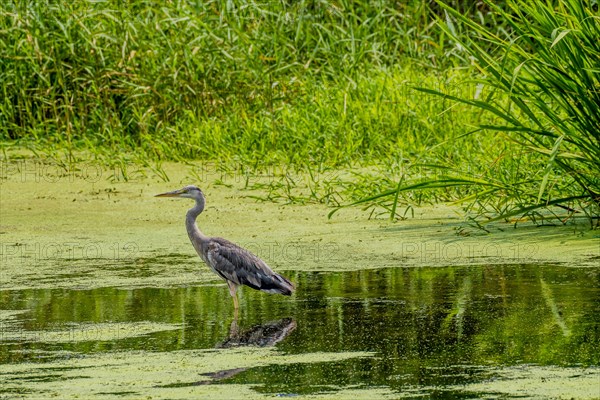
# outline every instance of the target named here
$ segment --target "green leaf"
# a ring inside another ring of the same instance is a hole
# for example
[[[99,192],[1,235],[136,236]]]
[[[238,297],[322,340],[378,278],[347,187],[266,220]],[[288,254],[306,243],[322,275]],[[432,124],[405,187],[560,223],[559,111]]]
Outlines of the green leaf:
[[[552,43],[550,47],[551,49],[558,43],[568,34],[573,30],[570,29],[566,29],[556,36]],[[553,32],[553,37],[556,32],[556,31],[560,29],[561,28],[556,28]]]
[[[558,152],[563,139],[565,135],[562,135],[556,140],[552,150],[546,167],[544,172],[544,176],[539,190],[537,199],[537,203],[540,203],[543,194],[546,189],[554,161]]]

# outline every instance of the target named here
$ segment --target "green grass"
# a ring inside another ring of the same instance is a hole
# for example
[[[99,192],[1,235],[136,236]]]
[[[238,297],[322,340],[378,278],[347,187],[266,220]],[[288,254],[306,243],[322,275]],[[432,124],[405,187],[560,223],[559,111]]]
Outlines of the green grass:
[[[549,1],[543,4],[508,0],[502,9],[491,2],[486,3],[508,28],[500,35],[495,29],[441,2],[447,16],[440,26],[456,43],[457,52],[470,57],[481,75],[475,82],[487,89],[479,96],[458,96],[443,90],[435,90],[425,87],[417,88],[422,92],[435,95],[443,99],[478,108],[487,115],[498,117],[499,123],[490,124],[480,121],[475,132],[483,130],[500,132],[500,136],[517,144],[520,150],[507,156],[521,158],[523,153],[535,153],[535,165],[529,165],[518,159],[506,165],[522,169],[522,173],[499,174],[497,168],[491,168],[479,177],[465,175],[463,166],[454,164],[437,167],[442,173],[437,177],[399,179],[396,184],[362,198],[352,204],[371,204],[382,201],[394,219],[401,194],[467,185],[470,190],[459,202],[476,207],[478,217],[484,216],[493,221],[520,215],[543,219],[549,214],[564,223],[579,212],[597,219],[600,209],[600,72],[598,65],[600,50],[597,39],[600,35],[600,16],[597,5],[590,5],[579,0]],[[554,213],[555,206],[565,211],[565,216]]]
[[[3,3],[0,13],[2,63],[0,79],[4,100],[0,106],[1,138],[18,141],[55,142],[67,148],[93,145],[98,142],[114,151],[142,147],[154,158],[189,157],[190,149],[166,150],[147,145],[157,137],[169,138],[170,128],[184,118],[203,121],[226,118],[233,112],[240,118],[260,112],[269,112],[293,101],[306,84],[318,81],[332,81],[339,85],[350,85],[369,68],[390,65],[419,49],[419,39],[403,30],[420,14],[412,15],[420,7],[411,7],[411,17],[392,7],[365,7],[352,1],[339,3],[303,2],[292,5],[275,2],[233,4],[225,1],[199,2],[175,1],[164,2],[140,1],[129,3],[118,1],[94,2],[80,0],[69,3],[45,1]]]
[[[487,60],[508,60],[495,40],[474,41],[486,35],[507,42],[517,30],[514,16],[491,4],[474,6],[468,1],[451,2],[461,12],[445,19],[448,8],[428,1],[394,2],[248,2],[138,1],[134,2],[77,0],[73,2],[13,1],[0,5],[0,89],[0,145],[2,149],[25,148],[68,164],[91,157],[122,169],[125,179],[127,162],[154,167],[159,173],[161,161],[216,162],[224,171],[260,176],[263,169],[281,171],[267,181],[247,178],[245,187],[263,191],[251,194],[268,200],[297,202],[318,201],[334,205],[357,203],[395,218],[407,215],[413,206],[432,202],[465,199],[470,216],[504,215],[537,204],[582,195],[573,191],[574,171],[580,171],[588,187],[593,187],[595,169],[581,169],[583,156],[593,165],[594,143],[585,142],[589,155],[562,149],[558,144],[574,145],[560,130],[555,137],[544,135],[540,144],[503,128],[499,135],[489,133],[489,127],[505,126],[502,113],[481,112],[482,98],[496,108],[513,107],[514,95],[494,85],[481,86],[479,71],[470,64],[483,65],[469,44],[486,43],[476,51]],[[435,16],[448,22],[469,15],[468,21],[440,26]],[[574,35],[564,34],[555,46],[564,46]],[[487,127],[488,133],[466,134],[478,127]],[[517,119],[528,114],[517,107]],[[576,154],[575,165],[564,156]],[[429,93],[443,93],[445,97],[434,97]]]
[[[236,6],[226,1],[193,2],[183,1],[138,1],[134,2],[77,0],[73,2],[7,2],[0,9],[0,48],[3,62],[0,66],[0,86],[4,93],[0,106],[0,139],[20,145],[43,148],[58,147],[66,150],[101,147],[114,154],[134,150],[154,159],[191,159],[226,156],[230,145],[236,154],[261,155],[278,160],[302,146],[292,143],[272,145],[285,138],[285,121],[293,119],[315,120],[313,113],[318,112],[324,126],[313,126],[321,140],[337,146],[340,128],[332,128],[331,119],[345,118],[343,101],[360,97],[366,80],[377,79],[376,85],[390,85],[384,89],[374,88],[363,101],[376,102],[388,92],[406,91],[409,83],[438,79],[436,69],[445,64],[447,35],[435,27],[426,2],[412,1],[403,6],[392,2],[373,4],[352,1],[332,2],[265,3],[243,2]],[[381,141],[361,140],[339,148],[331,163],[356,156],[347,147],[366,146],[366,152],[378,151]],[[296,141],[313,140],[314,131],[304,131]],[[380,82],[383,75],[393,75],[396,79]],[[401,77],[396,70],[413,69]],[[336,100],[335,109],[324,103]],[[403,105],[401,101],[396,112],[401,116]],[[371,116],[358,121],[364,125]]]
[[[479,81],[489,89],[490,95],[481,99],[453,98],[464,104],[472,105],[498,117],[501,124],[480,124],[480,128],[509,133],[509,137],[527,151],[538,154],[545,163],[544,168],[535,169],[527,181],[497,186],[497,190],[487,190],[480,197],[497,196],[500,191],[512,202],[512,209],[503,210],[499,218],[520,214],[531,214],[550,205],[559,205],[570,212],[591,211],[597,215],[600,204],[600,73],[598,61],[600,57],[600,14],[597,6],[580,0],[549,1],[538,3],[509,0],[503,9],[488,3],[493,11],[505,21],[511,33],[508,37],[503,37],[448,6],[444,6],[447,12],[475,35],[459,35],[448,17],[444,28],[474,59],[484,77]],[[491,54],[487,50],[490,45],[498,50]],[[484,185],[486,189],[495,183],[491,180]],[[482,41],[487,43],[484,49],[479,45]],[[449,96],[437,91],[437,95]]]

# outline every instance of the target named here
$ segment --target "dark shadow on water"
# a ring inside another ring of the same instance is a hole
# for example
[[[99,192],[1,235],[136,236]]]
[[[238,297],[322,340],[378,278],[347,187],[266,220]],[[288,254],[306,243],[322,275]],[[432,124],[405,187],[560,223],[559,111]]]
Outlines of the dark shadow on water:
[[[374,357],[349,359],[345,361],[277,365],[213,372],[191,384],[218,383],[253,383],[257,391],[268,393],[312,393],[334,387],[389,387],[399,391],[411,387],[442,387],[494,379],[490,368],[526,364],[568,366],[600,365],[600,269],[553,266],[521,265],[517,266],[483,266],[432,268],[396,268],[339,273],[301,273],[291,274],[298,287],[298,293],[291,298],[264,294],[245,289],[242,294],[239,320],[234,320],[231,300],[225,285],[169,289],[149,288],[130,290],[111,288],[88,290],[44,290],[0,291],[0,309],[5,311],[0,322],[0,363],[44,362],[63,357],[74,357],[92,353],[126,350],[171,351],[186,349],[222,349],[244,346],[274,346],[283,353],[294,354],[329,352],[374,352]],[[109,323],[125,327],[147,322],[175,326],[175,329],[101,339],[91,336],[83,340],[47,341],[40,332]]]

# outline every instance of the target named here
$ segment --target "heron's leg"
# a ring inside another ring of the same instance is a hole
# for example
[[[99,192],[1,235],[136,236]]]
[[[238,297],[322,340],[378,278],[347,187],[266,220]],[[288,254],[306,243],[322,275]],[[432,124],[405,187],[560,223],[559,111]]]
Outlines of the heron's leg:
[[[231,321],[229,337],[231,339],[235,339],[239,337],[238,315],[238,309],[234,309],[234,317],[232,323]]]
[[[229,287],[230,295],[232,296],[234,304],[234,309],[237,311],[239,307],[238,299],[237,294],[237,285],[234,283],[230,281],[227,281]]]

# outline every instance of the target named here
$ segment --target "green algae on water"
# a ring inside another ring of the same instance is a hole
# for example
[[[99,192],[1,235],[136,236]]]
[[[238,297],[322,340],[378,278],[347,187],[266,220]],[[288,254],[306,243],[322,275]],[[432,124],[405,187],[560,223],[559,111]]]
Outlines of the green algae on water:
[[[154,194],[192,183],[202,186],[207,197],[207,208],[197,221],[207,235],[225,237],[249,249],[279,271],[352,271],[385,267],[544,263],[563,263],[574,266],[595,266],[599,255],[598,240],[593,231],[579,226],[554,227],[550,229],[505,226],[505,231],[484,236],[462,237],[455,234],[460,222],[454,209],[445,205],[415,210],[415,218],[396,224],[381,220],[366,220],[359,210],[342,210],[333,220],[327,220],[328,208],[319,204],[286,205],[258,202],[246,196],[249,192],[217,184],[219,174],[205,175],[201,183],[189,176],[193,166],[166,164],[165,169],[172,179],[169,183],[150,177],[124,182],[73,176],[37,176],[9,174],[2,181],[2,218],[0,222],[0,254],[3,260],[0,282],[1,289],[48,288],[68,288],[87,289],[103,287],[182,287],[222,282],[200,261],[188,240],[183,222],[186,210],[192,206],[191,201],[153,198]],[[100,179],[111,171],[99,171]]]
[[[153,398],[199,398],[207,395],[213,398],[229,394],[229,398],[263,398],[264,396],[252,390],[253,385],[206,385],[212,380],[205,375],[216,371],[235,370],[242,371],[249,368],[270,365],[297,364],[311,364],[323,362],[337,362],[354,358],[373,357],[372,353],[365,352],[284,354],[274,348],[250,348],[192,351],[148,352],[135,352],[103,353],[70,358],[43,364],[31,363],[4,365],[0,381],[2,388],[25,398],[33,398],[57,396],[64,398],[103,398],[122,395],[122,398],[137,398],[151,392]]]
[[[13,342],[59,343],[70,343],[95,341],[113,341],[142,336],[157,332],[182,329],[179,324],[164,324],[148,321],[112,323],[74,323],[64,327],[35,331],[21,329],[17,326],[13,326],[12,329],[6,329],[0,337],[0,341]]]

